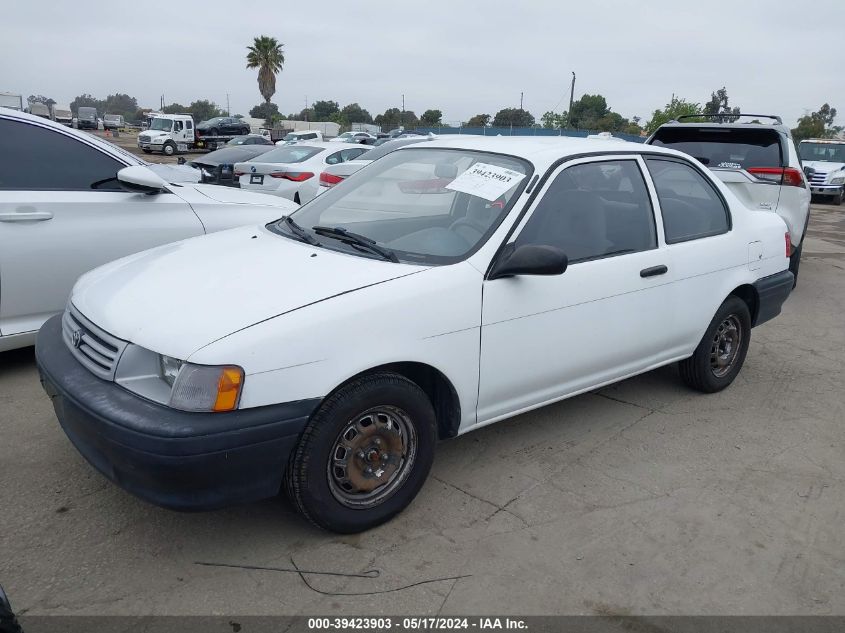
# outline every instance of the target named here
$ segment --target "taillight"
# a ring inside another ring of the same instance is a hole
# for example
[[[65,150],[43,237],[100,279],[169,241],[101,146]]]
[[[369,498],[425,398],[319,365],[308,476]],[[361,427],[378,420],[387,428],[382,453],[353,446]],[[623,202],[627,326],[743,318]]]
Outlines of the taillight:
[[[786,257],[788,258],[791,256],[792,252],[791,237],[789,232],[785,232],[785,249]]]
[[[239,177],[247,174],[246,173],[246,172],[234,170],[233,175],[235,177]]]
[[[762,167],[750,167],[745,169],[759,179],[777,183],[788,186],[804,187],[804,179],[803,174],[800,169],[792,168]]]
[[[322,172],[319,179],[320,180],[320,184],[327,187],[331,187],[343,181],[344,177]]]
[[[311,172],[276,172],[269,174],[271,177],[281,179],[287,179],[296,182],[302,182],[311,178],[315,175]]]

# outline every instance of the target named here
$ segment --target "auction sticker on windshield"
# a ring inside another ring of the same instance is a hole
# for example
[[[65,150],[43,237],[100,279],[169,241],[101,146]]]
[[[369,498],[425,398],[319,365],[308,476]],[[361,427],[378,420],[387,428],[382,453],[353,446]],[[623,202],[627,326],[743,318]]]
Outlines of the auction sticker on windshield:
[[[489,201],[494,201],[500,197],[523,179],[525,174],[504,167],[478,162],[457,177],[449,184],[445,188],[479,197]]]

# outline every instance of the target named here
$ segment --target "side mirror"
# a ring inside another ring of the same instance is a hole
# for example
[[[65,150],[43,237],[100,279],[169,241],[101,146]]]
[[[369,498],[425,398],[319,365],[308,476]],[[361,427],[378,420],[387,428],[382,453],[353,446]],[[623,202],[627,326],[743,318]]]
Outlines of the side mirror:
[[[809,166],[804,166],[803,169],[805,176],[808,181],[812,178],[815,173],[815,169],[813,167]]]
[[[132,166],[126,167],[118,171],[117,178],[120,185],[125,190],[133,193],[156,194],[163,192],[168,183],[147,167],[140,165]]]
[[[510,244],[494,265],[488,278],[490,280],[519,275],[559,275],[566,271],[568,264],[568,257],[558,248],[547,245],[524,245],[515,248]]]

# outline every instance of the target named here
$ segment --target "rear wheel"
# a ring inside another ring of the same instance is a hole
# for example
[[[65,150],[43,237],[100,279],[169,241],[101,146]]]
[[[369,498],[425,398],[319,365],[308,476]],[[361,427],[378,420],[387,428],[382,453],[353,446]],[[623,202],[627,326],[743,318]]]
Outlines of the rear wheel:
[[[387,521],[400,512],[412,501],[422,486],[432,465],[436,440],[436,424],[433,405],[420,387],[403,377],[392,373],[379,373],[362,377],[346,385],[327,398],[309,422],[289,463],[286,479],[289,495],[301,513],[319,527],[341,533],[360,532]]]
[[[740,297],[730,296],[721,305],[692,356],[679,363],[680,374],[685,383],[692,388],[707,393],[717,392],[729,386],[738,374],[744,362],[750,342],[751,318],[748,306]]]

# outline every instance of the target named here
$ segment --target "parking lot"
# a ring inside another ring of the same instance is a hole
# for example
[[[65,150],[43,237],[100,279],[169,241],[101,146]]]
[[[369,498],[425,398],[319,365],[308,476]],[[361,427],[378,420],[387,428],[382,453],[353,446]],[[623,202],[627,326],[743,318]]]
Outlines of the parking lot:
[[[394,521],[358,536],[338,536],[313,529],[282,499],[203,514],[181,514],[150,506],[109,483],[85,462],[58,427],[49,399],[40,388],[31,348],[0,354],[0,579],[20,614],[408,614],[535,613],[588,614],[845,614],[845,491],[843,379],[845,356],[845,208],[815,205],[798,283],[781,317],[756,329],[745,367],[730,389],[708,397],[688,390],[672,366],[522,416],[440,445],[432,475],[413,505]]]

